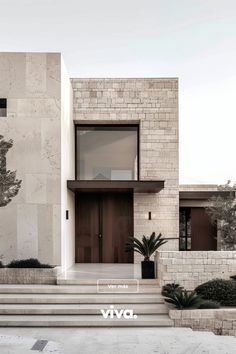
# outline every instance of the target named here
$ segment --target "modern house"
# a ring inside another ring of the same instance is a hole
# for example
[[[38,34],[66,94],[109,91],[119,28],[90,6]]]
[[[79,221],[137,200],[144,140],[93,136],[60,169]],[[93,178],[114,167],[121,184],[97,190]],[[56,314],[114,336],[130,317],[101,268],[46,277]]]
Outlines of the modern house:
[[[210,196],[218,192],[216,186],[179,186],[179,176],[178,149],[179,145],[178,122],[178,78],[87,79],[69,78],[60,53],[0,53],[0,134],[5,141],[13,140],[13,146],[8,152],[0,150],[6,165],[6,170],[16,171],[16,176],[21,182],[18,194],[4,206],[0,207],[0,254],[3,261],[33,257],[54,265],[61,265],[66,269],[75,263],[131,263],[141,261],[135,254],[125,252],[124,246],[129,236],[141,237],[154,231],[169,239],[162,249],[171,251],[188,250],[217,250],[216,232],[204,210]]]
[[[217,230],[212,226],[205,210],[211,196],[221,193],[214,185],[179,185],[178,83],[177,78],[85,79],[69,78],[60,53],[0,53],[0,260],[6,263],[15,259],[37,258],[42,262],[60,267],[37,269],[19,269],[8,267],[0,269],[0,326],[60,326],[163,326],[181,325],[179,321],[172,318],[161,294],[161,285],[176,281],[190,291],[207,280],[221,277],[227,279],[236,272],[236,252],[229,251],[213,252],[219,248]],[[125,252],[125,244],[130,236],[150,235],[154,231],[161,234],[169,240],[155,255],[157,279],[140,279],[140,257],[130,252]],[[136,315],[128,318],[102,318],[103,311],[113,311],[114,306],[120,311],[134,311]]]

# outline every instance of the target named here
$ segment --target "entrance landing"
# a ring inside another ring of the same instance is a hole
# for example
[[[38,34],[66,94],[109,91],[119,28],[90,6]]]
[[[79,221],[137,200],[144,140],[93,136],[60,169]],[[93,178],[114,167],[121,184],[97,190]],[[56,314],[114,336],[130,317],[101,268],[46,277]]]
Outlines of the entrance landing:
[[[77,263],[61,274],[59,278],[61,280],[86,280],[111,279],[141,279],[141,264],[121,264],[99,263]]]

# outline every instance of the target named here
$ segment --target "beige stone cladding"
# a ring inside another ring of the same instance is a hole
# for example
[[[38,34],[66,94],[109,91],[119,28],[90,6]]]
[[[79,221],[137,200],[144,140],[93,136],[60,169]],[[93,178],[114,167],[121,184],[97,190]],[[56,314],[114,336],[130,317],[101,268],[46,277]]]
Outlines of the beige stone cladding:
[[[148,235],[153,231],[162,233],[164,237],[177,238],[179,233],[179,200],[178,179],[179,175],[178,164],[178,79],[174,78],[149,78],[145,79],[72,79],[72,85],[74,93],[74,120],[85,122],[118,123],[140,123],[140,180],[165,180],[165,187],[159,194],[146,194],[138,193],[134,194],[134,235],[140,238],[143,234]],[[178,250],[178,239],[168,241],[162,249]],[[152,211],[152,220],[148,220],[148,211]],[[136,256],[135,261],[140,259]]]
[[[159,281],[161,286],[165,284],[175,282],[183,286],[188,290],[193,290],[197,286],[205,282],[216,278],[229,279],[231,276],[236,274],[236,251],[189,251],[169,252],[161,251],[156,253],[156,262]]]
[[[203,331],[211,331],[219,335],[229,335],[236,336],[236,308],[224,308],[222,309],[194,309],[176,310],[172,309],[168,312],[170,317],[174,322],[174,327],[189,327],[194,330]]]
[[[60,178],[61,164],[61,60],[61,54],[29,53],[0,53],[0,98],[7,98],[7,117],[0,117],[0,133],[6,140],[13,139],[14,144],[7,154],[7,169],[17,171],[17,178],[22,179],[22,186],[17,196],[6,206],[0,208],[0,254],[5,262],[18,258],[38,257],[41,261],[56,264],[60,264],[60,229],[61,217],[60,213],[61,193],[61,182]]]

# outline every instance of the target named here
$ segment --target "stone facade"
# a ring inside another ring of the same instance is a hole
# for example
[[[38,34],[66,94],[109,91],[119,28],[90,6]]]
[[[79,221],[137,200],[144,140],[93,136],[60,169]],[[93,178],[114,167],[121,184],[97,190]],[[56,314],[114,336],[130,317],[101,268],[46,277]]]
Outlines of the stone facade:
[[[155,260],[156,258],[157,272],[161,287],[166,284],[174,282],[178,283],[188,290],[193,290],[197,286],[205,282],[216,278],[229,279],[229,277],[236,274],[236,251],[189,251],[169,252],[161,251],[156,253]]]
[[[74,93],[74,120],[81,122],[124,123],[140,123],[140,180],[165,180],[165,187],[159,194],[150,194],[134,193],[134,236],[150,235],[152,231],[161,232],[164,237],[177,238],[179,231],[179,204],[178,177],[179,173],[178,166],[178,79],[72,79],[72,85]],[[171,240],[165,245],[165,249],[178,250],[178,240]],[[148,220],[148,211],[152,211],[152,220]],[[136,257],[136,261],[140,258]]]
[[[0,208],[0,256],[6,262],[16,258],[20,259],[31,257],[37,257],[43,262],[60,265],[61,261],[61,231],[64,220],[64,202],[61,198],[62,189],[66,187],[66,181],[62,179],[62,154],[67,147],[61,145],[61,130],[64,130],[63,122],[70,119],[70,124],[74,125],[67,109],[61,109],[66,99],[65,94],[61,89],[66,79],[62,78],[61,55],[56,53],[51,54],[41,53],[0,53],[0,98],[7,98],[7,117],[0,117],[0,134],[4,136],[5,140],[13,139],[13,146],[7,154],[7,169],[17,171],[17,178],[22,180],[22,186],[17,196],[6,206]]]
[[[174,321],[174,327],[189,327],[194,330],[203,331],[211,331],[219,335],[229,335],[236,336],[236,309],[232,308],[233,309],[206,309],[202,310],[198,309],[194,310],[170,310],[169,313],[170,318]]]
[[[22,186],[17,196],[5,207],[0,207],[0,246],[2,259],[7,262],[15,258],[37,257],[42,261],[67,267],[74,263],[74,195],[66,188],[66,180],[74,178],[74,133],[73,120],[115,123],[140,123],[140,180],[165,180],[165,187],[159,194],[134,194],[134,232],[137,237],[154,231],[161,232],[165,237],[174,238],[165,245],[166,249],[177,250],[179,202],[178,187],[178,79],[71,79],[73,91],[60,54],[34,53],[0,53],[0,98],[7,98],[7,117],[0,117],[0,131],[5,140],[13,139],[14,145],[7,155],[7,169],[17,171],[17,178],[22,180]],[[69,210],[69,220],[65,220],[65,210]],[[148,220],[148,211],[152,211],[152,220]]]

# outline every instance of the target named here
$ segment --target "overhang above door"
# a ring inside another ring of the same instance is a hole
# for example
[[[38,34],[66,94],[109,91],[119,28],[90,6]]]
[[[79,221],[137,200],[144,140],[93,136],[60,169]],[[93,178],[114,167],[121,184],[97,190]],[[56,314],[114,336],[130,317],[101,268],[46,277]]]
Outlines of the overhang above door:
[[[111,181],[101,181],[87,180],[89,181],[81,180],[67,180],[67,188],[74,192],[87,192],[85,193],[92,192],[123,192],[146,193],[157,193],[161,191],[164,187],[164,181],[125,181],[126,180],[119,181],[115,180]]]

